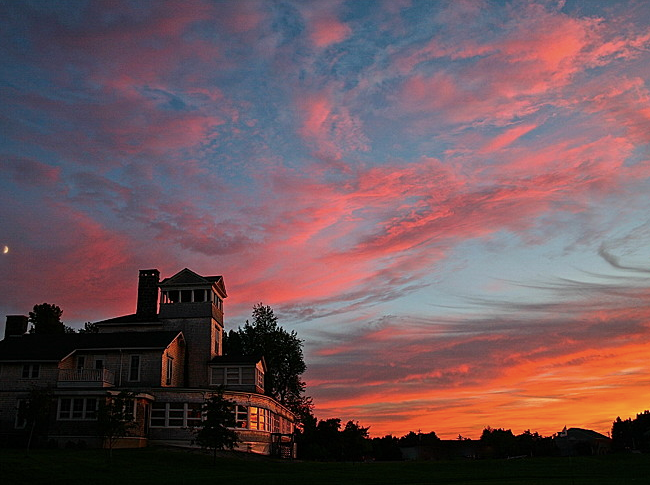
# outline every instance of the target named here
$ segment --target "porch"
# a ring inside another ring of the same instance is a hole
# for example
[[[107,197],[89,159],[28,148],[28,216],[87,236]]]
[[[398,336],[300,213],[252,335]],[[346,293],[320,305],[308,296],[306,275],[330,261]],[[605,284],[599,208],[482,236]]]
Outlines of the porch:
[[[58,376],[57,387],[62,388],[87,387],[113,387],[115,383],[115,378],[113,372],[105,368],[99,369],[85,369],[61,369]]]

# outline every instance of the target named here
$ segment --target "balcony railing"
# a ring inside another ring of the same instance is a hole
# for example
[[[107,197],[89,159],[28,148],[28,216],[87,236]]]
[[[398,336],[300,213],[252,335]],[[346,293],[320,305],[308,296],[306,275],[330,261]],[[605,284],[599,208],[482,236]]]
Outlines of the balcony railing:
[[[59,370],[58,387],[109,387],[114,386],[114,373],[104,367],[103,369],[63,369]]]

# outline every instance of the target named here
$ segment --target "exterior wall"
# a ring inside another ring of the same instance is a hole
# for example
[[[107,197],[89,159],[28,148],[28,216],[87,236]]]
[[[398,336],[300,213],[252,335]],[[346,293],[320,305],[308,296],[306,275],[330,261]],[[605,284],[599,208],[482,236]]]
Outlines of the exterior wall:
[[[103,440],[98,433],[98,419],[61,419],[59,412],[60,403],[62,399],[96,399],[98,403],[107,399],[107,391],[99,391],[79,390],[66,392],[58,391],[54,397],[50,415],[50,422],[48,430],[48,441],[52,444],[60,446],[100,447],[104,445]],[[118,448],[147,446],[148,421],[149,417],[151,396],[145,395],[139,395],[135,400],[135,409],[133,426],[129,429],[129,436],[121,438],[114,443],[114,447]],[[115,394],[119,391],[111,391]]]
[[[196,428],[191,426],[163,427],[155,426],[153,420],[149,432],[150,441],[154,443],[163,443],[181,446],[195,446],[194,441],[196,437]],[[257,394],[225,391],[224,397],[241,406],[263,408],[293,423],[293,417],[288,410],[269,397]],[[235,448],[241,451],[265,454],[270,454],[272,446],[272,431],[267,431],[236,428],[239,440]],[[202,405],[211,392],[207,390],[189,389],[167,389],[153,390],[155,401],[159,405],[163,403],[175,403],[178,409],[182,403],[192,403],[196,405]],[[290,431],[293,432],[293,424]]]
[[[35,387],[55,387],[58,376],[58,363],[54,362],[22,362],[18,363],[4,362],[1,364],[0,385],[0,390],[24,391],[28,391]],[[39,365],[39,376],[36,378],[22,378],[24,364]]]
[[[183,387],[185,379],[185,344],[177,338],[162,354],[161,362],[160,385],[164,387]],[[172,378],[171,383],[167,383],[168,367],[168,356],[173,359],[172,372]]]
[[[179,319],[164,320],[164,330],[182,331],[186,342],[185,371],[185,385],[192,388],[201,387],[207,387],[209,383],[209,376],[207,363],[217,355],[214,353],[213,330],[213,326],[219,323],[211,318],[179,318]]]

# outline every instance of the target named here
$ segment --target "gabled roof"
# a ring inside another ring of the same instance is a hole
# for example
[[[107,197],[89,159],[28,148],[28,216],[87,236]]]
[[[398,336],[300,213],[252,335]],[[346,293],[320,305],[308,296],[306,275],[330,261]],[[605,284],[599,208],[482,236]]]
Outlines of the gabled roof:
[[[214,276],[201,276],[187,268],[185,268],[172,276],[161,281],[159,285],[160,287],[195,286],[203,285],[216,286],[224,298],[227,295],[222,275]]]
[[[100,325],[107,324],[133,324],[138,325],[155,324],[159,324],[161,323],[157,316],[153,318],[148,317],[144,319],[137,314],[129,314],[108,319],[96,322],[95,323]]]
[[[164,349],[172,343],[182,333],[177,331],[154,331],[150,332],[124,332],[42,335],[28,334],[6,338],[0,342],[0,361],[25,361],[29,362],[42,361],[59,361],[74,351],[83,350],[102,350],[106,351],[124,349]]]

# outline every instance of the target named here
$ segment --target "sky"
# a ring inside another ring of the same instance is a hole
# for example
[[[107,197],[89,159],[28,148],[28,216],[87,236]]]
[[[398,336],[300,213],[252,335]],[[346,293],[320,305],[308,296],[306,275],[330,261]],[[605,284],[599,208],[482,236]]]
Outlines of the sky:
[[[226,330],[243,325],[257,302],[272,306],[284,329],[295,330],[304,342],[307,394],[313,397],[316,417],[359,421],[374,436],[434,431],[442,438],[479,437],[484,426],[551,435],[566,426],[608,432],[615,417],[629,418],[650,407],[650,2],[644,1],[408,1],[24,1],[0,0],[0,315],[25,314],[44,301],[62,307],[64,323],[74,326],[134,312],[139,269],[157,268],[166,278],[186,267],[202,275],[223,275],[229,297],[224,302]]]

